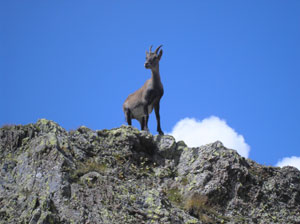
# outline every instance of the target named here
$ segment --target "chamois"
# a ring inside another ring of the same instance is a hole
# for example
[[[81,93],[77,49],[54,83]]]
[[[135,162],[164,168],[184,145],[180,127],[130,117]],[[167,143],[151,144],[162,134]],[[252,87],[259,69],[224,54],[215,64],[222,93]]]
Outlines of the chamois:
[[[146,61],[144,65],[146,69],[151,69],[152,75],[151,79],[147,80],[143,86],[135,92],[129,95],[125,101],[123,105],[123,109],[127,123],[131,126],[131,120],[134,119],[138,120],[141,126],[141,130],[149,132],[148,125],[149,114],[151,113],[154,107],[157,123],[157,130],[160,135],[164,134],[161,129],[160,120],[160,112],[159,114],[160,106],[160,101],[162,96],[164,92],[160,77],[159,68],[159,62],[161,58],[163,51],[159,49],[163,46],[161,45],[153,52],[151,52],[152,46],[150,48],[148,53],[146,50]]]

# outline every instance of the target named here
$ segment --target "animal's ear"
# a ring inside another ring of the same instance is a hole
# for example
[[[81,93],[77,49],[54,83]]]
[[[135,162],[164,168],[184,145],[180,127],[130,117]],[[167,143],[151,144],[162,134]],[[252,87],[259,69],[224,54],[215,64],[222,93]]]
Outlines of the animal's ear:
[[[158,55],[158,59],[160,60],[163,53],[163,49],[162,51],[161,49]]]
[[[146,52],[146,56],[150,55],[149,54],[147,50]]]

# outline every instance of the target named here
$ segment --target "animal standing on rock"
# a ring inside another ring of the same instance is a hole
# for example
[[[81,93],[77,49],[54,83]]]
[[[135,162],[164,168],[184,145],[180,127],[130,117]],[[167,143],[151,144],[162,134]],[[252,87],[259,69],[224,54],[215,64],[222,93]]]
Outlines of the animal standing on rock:
[[[160,135],[163,135],[163,131],[161,130],[160,119],[160,101],[164,93],[163,87],[160,76],[159,69],[159,62],[161,58],[163,51],[159,49],[163,46],[161,45],[153,52],[151,52],[152,46],[150,48],[148,53],[146,50],[146,61],[144,65],[146,69],[151,69],[152,75],[151,79],[147,80],[143,86],[135,92],[129,95],[125,101],[123,105],[123,109],[128,125],[131,125],[131,120],[134,119],[138,120],[141,126],[141,130],[149,131],[148,127],[148,123],[149,115],[154,107],[157,123],[157,130]]]

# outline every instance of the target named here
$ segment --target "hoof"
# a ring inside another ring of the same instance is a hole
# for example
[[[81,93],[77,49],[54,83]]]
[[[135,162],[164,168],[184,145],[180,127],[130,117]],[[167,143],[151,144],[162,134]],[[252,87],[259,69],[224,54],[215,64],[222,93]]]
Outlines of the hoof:
[[[165,134],[161,131],[158,131],[159,135],[163,135]]]

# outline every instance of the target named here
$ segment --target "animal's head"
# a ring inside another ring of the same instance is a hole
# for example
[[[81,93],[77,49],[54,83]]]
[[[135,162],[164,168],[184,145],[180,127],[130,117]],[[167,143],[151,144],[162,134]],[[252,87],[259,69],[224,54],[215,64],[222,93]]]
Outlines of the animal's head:
[[[161,49],[159,52],[159,49],[163,46],[161,45],[153,52],[151,52],[152,46],[150,48],[148,53],[146,50],[146,58],[145,65],[144,63],[145,68],[150,69],[154,68],[158,65],[162,55],[163,51]]]

